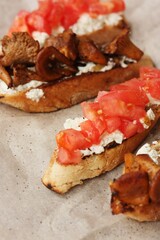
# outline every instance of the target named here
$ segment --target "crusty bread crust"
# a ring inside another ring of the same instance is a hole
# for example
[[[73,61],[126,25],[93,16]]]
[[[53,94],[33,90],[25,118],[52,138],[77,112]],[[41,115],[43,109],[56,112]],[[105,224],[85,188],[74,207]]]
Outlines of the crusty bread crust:
[[[109,149],[107,149],[101,154],[97,155],[93,155],[82,160],[80,164],[74,165],[67,165],[67,166],[59,164],[56,160],[57,158],[57,150],[55,150],[51,158],[49,166],[44,175],[42,179],[43,184],[48,188],[62,194],[66,192],[71,188],[76,185],[82,184],[85,179],[93,178],[113,169],[122,163],[124,159],[124,154],[128,152],[133,152],[145,138],[156,123],[158,119],[160,114],[157,108],[155,111],[156,117],[149,129],[145,130],[145,131],[130,138],[126,140],[121,144]]]
[[[108,90],[111,85],[123,82],[139,75],[139,68],[143,66],[154,66],[152,61],[149,57],[145,56],[137,63],[129,64],[127,68],[116,68],[105,72],[89,73],[74,77],[66,79],[62,81],[55,84],[45,86],[45,85],[38,87],[38,88],[43,90],[44,96],[37,102],[27,98],[25,93],[29,90],[19,92],[15,94],[10,95],[6,94],[4,95],[0,94],[0,102],[4,103],[27,112],[49,112],[70,107],[81,102],[92,98],[97,96],[98,92],[102,90]]]

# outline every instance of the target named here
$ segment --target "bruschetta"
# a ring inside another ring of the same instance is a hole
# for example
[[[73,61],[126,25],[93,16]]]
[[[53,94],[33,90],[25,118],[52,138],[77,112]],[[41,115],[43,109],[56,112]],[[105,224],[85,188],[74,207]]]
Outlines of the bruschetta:
[[[77,19],[77,23],[71,23],[70,28],[56,35],[49,35],[48,32],[37,32],[35,27],[29,28],[30,25],[24,26],[22,29],[18,27],[18,22],[10,29],[9,36],[4,36],[1,41],[0,60],[0,102],[4,103],[27,112],[49,112],[70,107],[83,101],[96,97],[99,91],[108,90],[111,85],[125,81],[139,75],[139,70],[141,66],[152,66],[153,62],[149,57],[143,56],[143,52],[139,48],[134,45],[130,39],[130,32],[129,27],[122,13],[116,12],[124,9],[114,7],[112,13],[104,14],[97,13],[94,17],[86,13]],[[21,12],[22,15],[16,18],[16,22],[25,16],[23,23],[31,18],[32,14],[26,15],[27,13]],[[84,28],[85,24],[90,31],[86,32]],[[15,32],[24,30],[25,28],[27,32]],[[114,0],[111,7],[115,6]]]
[[[56,137],[57,146],[51,158],[50,163],[42,179],[43,184],[50,189],[60,193],[64,193],[74,186],[83,183],[84,180],[98,176],[103,173],[111,170],[123,162],[125,153],[132,152],[138,147],[154,126],[159,118],[160,114],[159,104],[160,94],[159,90],[160,78],[160,70],[152,68],[142,68],[140,71],[140,78],[135,78],[120,84],[111,86],[109,92],[104,91],[100,92],[94,102],[82,102],[83,118],[67,119],[64,125],[65,129],[59,132]]]
[[[128,152],[124,157],[125,163],[124,172],[121,176],[113,181],[110,185],[111,190],[112,194],[111,205],[113,215],[114,214],[119,214],[121,213],[128,217],[136,220],[141,222],[148,221],[160,221],[160,141],[155,141],[151,144],[145,144],[138,152],[136,156]]]

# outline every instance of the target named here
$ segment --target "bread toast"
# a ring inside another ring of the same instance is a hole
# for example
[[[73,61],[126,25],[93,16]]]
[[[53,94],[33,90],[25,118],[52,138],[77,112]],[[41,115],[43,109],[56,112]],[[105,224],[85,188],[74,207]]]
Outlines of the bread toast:
[[[80,164],[76,165],[67,165],[69,166],[62,165],[56,161],[57,157],[57,150],[55,150],[51,158],[50,163],[42,179],[43,184],[48,188],[62,194],[66,192],[71,188],[77,185],[82,184],[85,179],[89,179],[98,176],[103,173],[110,171],[122,163],[124,158],[124,154],[128,152],[133,152],[140,144],[145,138],[157,122],[160,113],[156,109],[156,117],[149,129],[148,129],[143,132],[136,135],[126,140],[121,144],[115,147],[107,149],[102,154],[94,155],[85,158]]]
[[[130,64],[127,68],[123,68],[119,67],[105,72],[85,73],[79,76],[68,78],[62,81],[55,83],[43,84],[35,89],[41,89],[42,93],[42,97],[38,101],[34,101],[26,96],[27,92],[29,92],[32,88],[25,90],[18,91],[12,94],[2,93],[0,95],[0,102],[4,103],[24,111],[29,112],[48,112],[55,111],[61,109],[70,107],[83,101],[89,99],[93,98],[97,95],[99,91],[108,90],[111,85],[125,81],[130,79],[134,77],[138,77],[140,67],[145,66],[152,67],[153,63],[150,57],[144,55],[139,62]]]

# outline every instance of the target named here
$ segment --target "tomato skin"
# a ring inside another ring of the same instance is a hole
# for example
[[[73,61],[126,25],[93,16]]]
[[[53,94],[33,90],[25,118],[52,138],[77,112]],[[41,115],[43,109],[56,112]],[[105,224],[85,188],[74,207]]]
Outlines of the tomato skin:
[[[80,124],[82,134],[88,139],[93,143],[91,144],[98,144],[100,141],[100,136],[99,132],[92,121],[88,120],[85,121]]]
[[[89,147],[93,144],[88,140],[87,140],[83,134],[79,131],[72,129],[67,129],[59,132],[56,137],[57,145],[60,147],[62,147],[70,151],[73,151],[79,149],[84,149]]]
[[[82,159],[81,156],[81,152],[79,150],[70,152],[70,151],[62,147],[61,146],[58,150],[58,154],[57,159],[59,163],[63,165],[78,164],[80,163]]]

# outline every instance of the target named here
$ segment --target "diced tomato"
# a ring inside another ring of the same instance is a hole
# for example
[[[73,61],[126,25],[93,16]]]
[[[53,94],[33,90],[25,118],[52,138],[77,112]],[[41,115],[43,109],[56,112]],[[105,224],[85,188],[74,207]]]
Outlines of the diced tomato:
[[[144,117],[146,114],[145,110],[142,107],[136,106],[132,104],[128,104],[123,101],[117,99],[105,98],[105,97],[101,100],[100,105],[103,112],[106,117],[122,117],[127,119],[130,120],[138,119]]]
[[[75,8],[76,7],[70,5],[66,5],[65,8],[64,12],[65,12],[63,16],[62,15],[61,23],[64,28],[67,29],[72,25],[76,23],[80,15],[79,10]]]
[[[29,12],[25,11],[20,11],[15,18],[12,25],[9,30],[8,35],[11,35],[12,32],[29,32],[30,34],[30,30],[28,24],[27,26],[26,18],[29,14]]]
[[[64,7],[64,5],[59,2],[53,2],[52,4],[52,8],[51,8],[49,13],[47,17],[47,21],[48,21],[51,27],[51,30],[53,30],[53,29],[58,27],[61,23],[63,17],[66,13]]]
[[[89,6],[89,12],[92,14],[110,14],[108,13],[123,11],[125,9],[125,5],[123,0],[110,0],[106,2],[98,2],[94,3]]]
[[[82,106],[83,114],[85,117],[93,122],[95,127],[98,129],[100,135],[105,131],[106,125],[105,117],[104,116],[102,110],[101,110],[98,102],[84,102],[80,105]]]
[[[67,129],[62,131],[61,131],[57,134],[56,138],[57,144],[59,147],[62,147],[70,151],[71,151],[79,149],[84,149],[90,147],[92,145],[91,141],[90,141],[87,139],[85,137],[81,132],[73,129]]]
[[[138,130],[138,126],[132,122],[124,119],[122,119],[122,121],[121,125],[120,130],[124,135],[126,138],[127,138],[131,137],[136,134]]]
[[[85,121],[80,124],[81,130],[84,136],[92,142],[92,144],[98,144],[100,141],[99,136],[100,138],[100,136],[99,132],[95,126],[92,121],[88,120]]]
[[[28,25],[31,30],[31,32],[36,31],[45,32],[49,34],[50,34],[52,29],[50,25],[47,21],[46,18],[43,17],[39,12],[40,11],[33,11],[33,12],[29,14],[26,18],[27,25]]]
[[[109,133],[111,133],[120,128],[121,124],[121,118],[119,117],[107,117],[106,120],[106,126],[107,124],[106,131]]]
[[[140,78],[147,80],[145,79],[151,79],[156,78],[154,79],[160,78],[160,70],[152,67],[142,67],[140,70]]]
[[[150,79],[146,80],[146,88],[147,92],[149,92],[152,97],[156,99],[160,99],[160,78],[158,79]]]
[[[138,78],[139,79],[135,78],[133,79],[132,79],[120,84],[113,85],[110,87],[110,91],[123,90],[136,90],[141,88],[145,86],[145,81],[142,80],[144,79]]]
[[[82,159],[81,156],[81,152],[78,150],[70,152],[70,151],[62,147],[61,146],[58,150],[58,154],[57,158],[58,162],[64,165],[74,164],[78,164],[80,163]]]
[[[130,103],[139,106],[145,107],[148,102],[149,104],[149,100],[147,96],[145,91],[144,90],[139,88],[140,89],[134,90],[135,89],[118,90],[113,91],[106,93],[108,94],[104,94],[98,95],[97,101],[98,99],[99,103],[102,99],[102,101],[105,99],[116,99],[124,101],[126,103]]]

